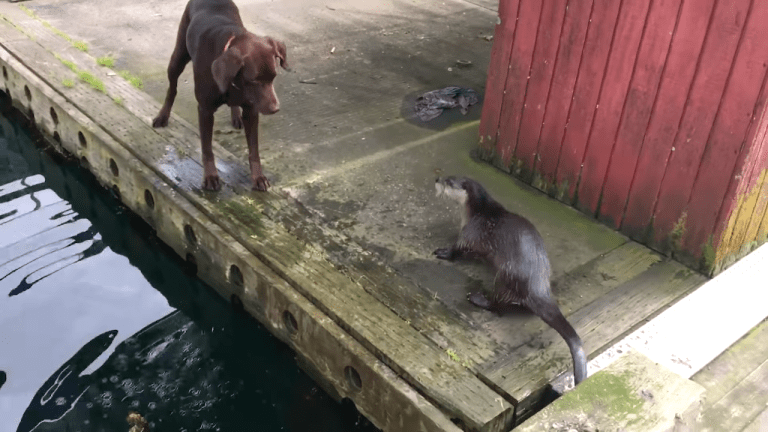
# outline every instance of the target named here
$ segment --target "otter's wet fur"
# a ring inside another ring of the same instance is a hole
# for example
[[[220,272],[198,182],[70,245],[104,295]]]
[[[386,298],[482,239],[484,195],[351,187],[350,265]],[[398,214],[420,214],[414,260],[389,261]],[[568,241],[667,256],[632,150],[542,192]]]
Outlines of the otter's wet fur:
[[[461,205],[462,225],[458,239],[451,247],[434,250],[437,258],[451,261],[466,256],[482,257],[488,260],[496,269],[495,288],[490,299],[481,292],[468,295],[469,301],[483,309],[501,311],[519,305],[526,307],[557,331],[565,340],[570,350],[574,365],[574,380],[577,385],[587,376],[586,358],[582,342],[575,330],[562,314],[551,292],[550,283],[550,264],[541,235],[530,221],[507,210],[489,195],[482,185],[472,179],[454,176],[437,179],[435,184],[437,195],[456,200]]]

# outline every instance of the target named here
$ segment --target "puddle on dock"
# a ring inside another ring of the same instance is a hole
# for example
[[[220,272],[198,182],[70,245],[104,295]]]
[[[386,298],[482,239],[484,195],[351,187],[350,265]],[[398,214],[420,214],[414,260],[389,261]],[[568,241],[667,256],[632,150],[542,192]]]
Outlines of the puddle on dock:
[[[234,313],[227,303],[197,279],[186,274],[183,262],[153,236],[148,226],[125,210],[87,173],[65,161],[55,161],[38,147],[19,125],[0,116],[0,419],[0,432],[57,431],[127,431],[126,415],[134,410],[149,420],[151,431],[246,430],[273,431],[375,431],[372,425],[349,404],[337,404],[297,367],[293,352],[250,318]]]

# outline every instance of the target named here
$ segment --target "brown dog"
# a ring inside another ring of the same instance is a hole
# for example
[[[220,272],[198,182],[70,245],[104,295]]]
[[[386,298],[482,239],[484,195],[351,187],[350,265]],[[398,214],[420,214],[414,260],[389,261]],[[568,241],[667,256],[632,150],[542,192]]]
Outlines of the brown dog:
[[[237,6],[230,0],[191,0],[187,5],[180,23],[176,43],[168,68],[169,87],[164,104],[153,123],[153,127],[166,127],[177,91],[177,80],[188,62],[192,60],[195,90],[198,107],[204,174],[203,189],[218,190],[221,186],[214,160],[211,142],[215,111],[224,104],[231,106],[232,124],[236,129],[244,126],[249,150],[249,158],[253,190],[266,191],[270,184],[267,178],[263,175],[258,150],[258,114],[275,114],[279,109],[279,102],[274,90],[273,81],[277,73],[277,58],[281,67],[288,70],[285,44],[268,37],[259,37],[244,29]]]

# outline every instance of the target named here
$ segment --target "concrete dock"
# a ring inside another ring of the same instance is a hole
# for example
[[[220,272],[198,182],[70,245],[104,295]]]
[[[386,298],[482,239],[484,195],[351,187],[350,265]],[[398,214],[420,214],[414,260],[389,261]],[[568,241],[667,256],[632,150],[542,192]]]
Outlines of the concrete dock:
[[[488,0],[329,2],[239,0],[239,6],[246,28],[285,41],[293,72],[280,74],[275,83],[282,111],[260,119],[261,160],[273,186],[269,193],[250,192],[244,133],[230,126],[228,109],[219,109],[214,128],[214,150],[225,187],[218,193],[201,191],[202,172],[196,110],[190,66],[182,76],[169,127],[157,130],[150,126],[167,89],[166,68],[185,1],[149,2],[34,0],[23,5],[0,3],[0,45],[1,85],[23,112],[65,152],[77,158],[128,206],[155,228],[159,237],[197,268],[198,275],[237,307],[241,306],[296,352],[301,366],[336,399],[349,398],[376,426],[386,431],[457,430],[507,431],[551,399],[550,384],[572,367],[567,347],[557,333],[533,315],[522,311],[500,316],[477,309],[466,301],[467,292],[492,287],[493,273],[482,263],[444,263],[433,258],[432,251],[455,240],[460,216],[452,204],[434,198],[434,176],[452,173],[474,177],[510,210],[529,218],[543,235],[553,268],[553,290],[563,311],[584,340],[588,357],[595,357],[705,282],[706,278],[636,243],[469,156],[476,145],[481,104],[472,106],[466,116],[452,109],[427,124],[416,119],[412,106],[418,94],[452,85],[474,88],[482,96],[496,18],[496,2]],[[95,59],[108,56],[116,60],[111,68],[100,66]],[[141,89],[124,77],[140,77]]]

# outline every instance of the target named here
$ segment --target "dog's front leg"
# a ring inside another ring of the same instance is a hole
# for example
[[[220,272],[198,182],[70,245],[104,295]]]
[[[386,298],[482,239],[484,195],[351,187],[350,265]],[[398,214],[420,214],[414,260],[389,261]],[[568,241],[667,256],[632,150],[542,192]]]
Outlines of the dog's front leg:
[[[260,159],[258,145],[258,128],[259,118],[258,111],[252,107],[247,105],[243,107],[242,115],[249,152],[249,160],[251,172],[252,190],[266,191],[270,185],[269,180],[263,174]]]
[[[204,171],[203,189],[216,191],[220,189],[221,184],[215,164],[214,155],[212,149],[212,135],[214,119],[214,111],[204,108],[198,104],[199,124],[201,143],[202,159]]]

